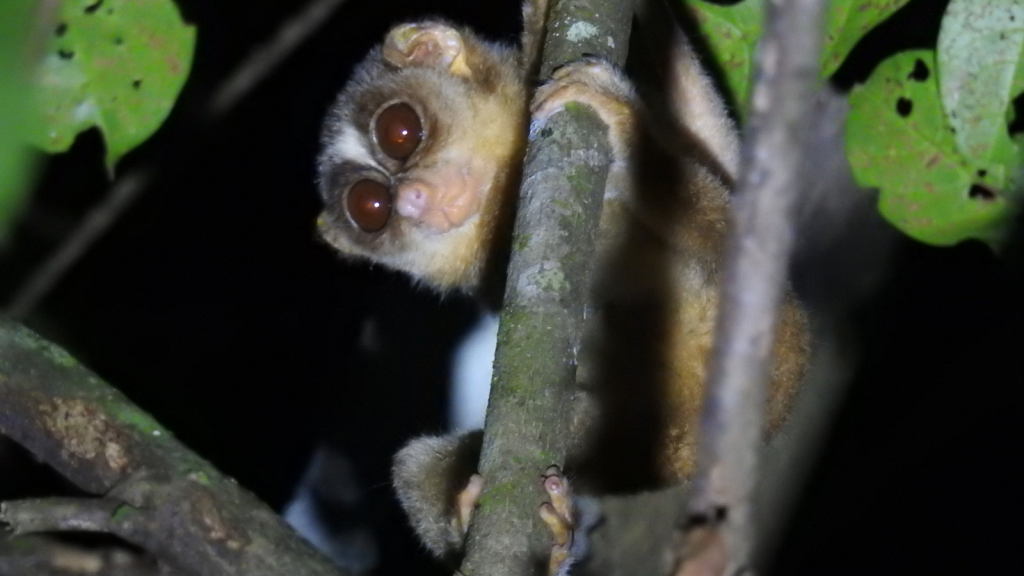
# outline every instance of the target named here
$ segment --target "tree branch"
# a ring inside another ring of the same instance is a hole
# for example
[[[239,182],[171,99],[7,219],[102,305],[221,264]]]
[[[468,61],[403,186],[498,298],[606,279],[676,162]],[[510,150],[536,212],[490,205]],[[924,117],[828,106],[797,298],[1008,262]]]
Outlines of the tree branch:
[[[92,576],[180,576],[180,573],[171,570],[144,553],[138,553],[125,547],[109,546],[98,548],[74,545],[49,536],[24,536],[12,539],[0,530],[0,574],[7,576],[81,576],[85,574]]]
[[[304,574],[310,576],[337,576],[344,574],[299,537],[286,523],[264,504],[173,438],[167,430],[61,349],[14,322],[0,319],[0,432],[18,442],[85,491],[104,496],[96,500],[56,499],[14,502],[4,506],[3,519],[19,530],[86,529],[113,533],[145,549],[181,573],[200,576]]]
[[[108,533],[122,535],[119,531],[120,523],[118,509],[126,504],[118,499],[108,498],[85,499],[77,498],[42,498],[0,503],[0,519],[12,527],[14,535],[48,532],[75,531]]]
[[[572,397],[575,386],[575,357],[582,333],[584,305],[589,288],[596,236],[610,157],[605,125],[586,107],[573,107],[552,117],[541,130],[531,131],[519,201],[509,273],[495,359],[495,377],[488,406],[480,470],[485,479],[485,491],[469,532],[463,573],[496,576],[524,574],[550,550],[550,538],[536,511],[545,497],[540,481],[547,466],[563,463],[568,447]],[[632,13],[631,2],[564,0],[552,5],[541,66],[544,76],[556,67],[587,54],[597,54],[621,65],[625,58]]]
[[[748,568],[753,539],[751,497],[757,475],[757,456],[760,449],[769,360],[794,236],[797,199],[802,192],[800,176],[812,121],[813,97],[818,78],[823,3],[819,0],[774,0],[767,3],[767,28],[757,55],[757,79],[752,98],[752,116],[743,146],[744,166],[733,205],[733,225],[725,261],[723,292],[701,429],[701,448],[698,473],[688,507],[687,557],[677,573],[683,575],[716,573],[735,574]]]

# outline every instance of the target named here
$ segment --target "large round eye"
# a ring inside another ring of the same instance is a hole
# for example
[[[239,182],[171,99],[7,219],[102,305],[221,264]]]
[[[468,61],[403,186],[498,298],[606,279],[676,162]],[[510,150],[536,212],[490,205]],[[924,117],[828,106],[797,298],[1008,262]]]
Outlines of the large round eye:
[[[389,157],[395,160],[404,160],[413,154],[421,142],[423,135],[421,122],[417,113],[410,105],[403,103],[397,103],[389,106],[377,116],[375,128],[376,141],[381,150]]]
[[[388,221],[391,213],[391,198],[388,188],[383,184],[374,180],[365,179],[357,182],[349,189],[346,199],[346,208],[351,218],[362,231],[369,233],[376,232],[383,228]]]

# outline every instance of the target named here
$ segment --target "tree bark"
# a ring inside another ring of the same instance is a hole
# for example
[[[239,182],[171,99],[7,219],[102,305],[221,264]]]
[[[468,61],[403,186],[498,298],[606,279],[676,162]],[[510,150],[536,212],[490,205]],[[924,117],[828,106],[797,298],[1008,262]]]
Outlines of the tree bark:
[[[110,533],[145,549],[176,572],[198,576],[266,576],[288,574],[311,576],[339,576],[345,574],[312,548],[266,505],[175,439],[169,431],[61,349],[14,322],[0,318],[0,432],[18,442],[86,492],[102,496],[95,499],[56,498],[10,502],[0,507],[0,519],[10,525],[15,534],[43,531],[80,530]]]
[[[495,372],[486,419],[480,467],[486,486],[468,535],[467,554],[461,572],[468,575],[509,576],[527,574],[535,564],[545,564],[552,541],[537,512],[546,497],[541,485],[543,472],[551,465],[563,464],[568,446],[572,399],[575,389],[576,352],[579,348],[596,238],[610,156],[606,127],[586,106],[573,106],[554,115],[540,130],[531,130],[513,238],[513,246],[495,360]],[[625,61],[633,4],[611,0],[564,0],[552,4],[540,68],[545,77],[556,67],[588,54],[601,56],[620,65]]]

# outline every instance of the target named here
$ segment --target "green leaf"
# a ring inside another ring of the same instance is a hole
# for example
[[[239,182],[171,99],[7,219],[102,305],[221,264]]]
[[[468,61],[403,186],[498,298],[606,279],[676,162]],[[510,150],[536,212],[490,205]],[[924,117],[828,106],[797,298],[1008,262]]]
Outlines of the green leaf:
[[[939,81],[943,106],[954,129],[957,148],[965,156],[981,163],[990,160],[999,140],[1004,146],[1009,140],[1005,123],[1006,112],[1014,94],[1014,85],[1024,46],[1024,0],[951,0],[941,24],[938,46]]]
[[[753,55],[763,28],[764,8],[764,0],[746,0],[729,6],[708,3],[702,0],[685,0],[687,6],[701,30],[717,63],[722,68],[727,86],[742,118],[745,114],[752,85]]]
[[[934,51],[917,50],[898,54],[884,61],[873,73],[865,85],[855,88],[850,97],[851,110],[846,127],[847,154],[859,185],[879,188],[879,208],[884,217],[910,236],[929,244],[950,245],[972,237],[997,245],[1005,237],[1020,198],[1005,191],[1010,171],[1004,163],[972,161],[959,152],[952,127],[948,123],[940,101]],[[1017,145],[1008,140],[1001,147],[1008,146],[1013,155]]]
[[[1024,93],[1024,58],[1018,58],[1014,73],[1010,91],[1012,98],[1016,98],[1020,94]],[[1012,111],[1012,106],[1010,110]]]
[[[908,0],[832,0],[829,4],[823,45],[822,76],[827,78],[837,70],[853,48],[867,32],[883,21],[908,2]]]
[[[727,85],[740,111],[740,116],[744,116],[752,85],[753,55],[764,26],[764,0],[746,0],[730,5],[713,4],[703,0],[684,0],[708,43],[717,63],[723,68]],[[832,75],[860,39],[871,29],[904,5],[909,0],[833,0],[829,3],[822,58],[822,77],[826,78]]]
[[[27,76],[30,54],[25,43],[32,25],[32,14],[35,3],[31,0],[0,0],[0,244],[7,237],[13,222],[21,211],[26,199],[26,188],[30,155],[26,135],[29,125],[27,113],[30,109]]]
[[[171,0],[63,0],[55,29],[42,65],[39,97],[47,125],[33,136],[34,142],[48,152],[59,152],[68,149],[78,133],[95,126],[102,132],[107,145],[106,164],[110,170],[123,155],[152,135],[166,118],[187,77],[191,63],[195,40],[194,28],[183,23],[176,7]]]

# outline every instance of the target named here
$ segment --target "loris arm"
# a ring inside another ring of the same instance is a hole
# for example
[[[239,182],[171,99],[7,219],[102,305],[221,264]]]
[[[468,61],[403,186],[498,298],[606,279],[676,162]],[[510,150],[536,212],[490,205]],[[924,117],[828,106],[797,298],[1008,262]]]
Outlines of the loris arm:
[[[449,558],[459,553],[462,548],[471,513],[482,488],[482,480],[476,473],[482,439],[482,430],[465,434],[453,434],[442,436],[425,436],[412,440],[395,455],[392,471],[393,484],[400,503],[417,535],[428,549],[438,557]]]

